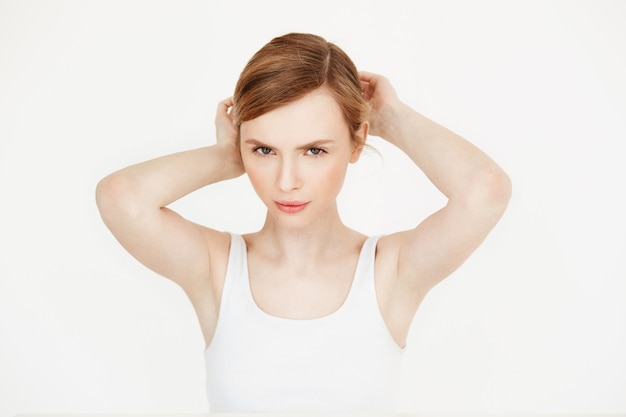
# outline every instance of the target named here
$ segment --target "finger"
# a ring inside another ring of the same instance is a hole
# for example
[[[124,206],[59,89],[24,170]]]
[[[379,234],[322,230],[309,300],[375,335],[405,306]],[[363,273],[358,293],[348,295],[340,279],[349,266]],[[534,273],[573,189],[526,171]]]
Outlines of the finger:
[[[376,76],[376,74],[366,71],[359,71],[359,77],[362,82],[366,82],[371,83]]]
[[[372,83],[365,81],[361,81],[361,89],[363,97],[368,101],[372,98],[372,95],[374,90],[374,86]]]
[[[234,103],[232,97],[222,100],[218,104],[216,115],[216,120],[225,119],[233,121],[233,109]]]
[[[229,113],[229,111],[234,105],[233,97],[228,97],[228,98],[221,100],[218,104],[218,111],[220,112]]]
[[[234,103],[233,98],[232,96],[229,97],[224,99],[219,102],[220,105],[226,105],[227,107],[231,107]]]
[[[371,99],[373,91],[376,89],[377,75],[366,71],[359,71],[359,77],[361,85],[361,89],[363,93],[365,98],[369,101]]]

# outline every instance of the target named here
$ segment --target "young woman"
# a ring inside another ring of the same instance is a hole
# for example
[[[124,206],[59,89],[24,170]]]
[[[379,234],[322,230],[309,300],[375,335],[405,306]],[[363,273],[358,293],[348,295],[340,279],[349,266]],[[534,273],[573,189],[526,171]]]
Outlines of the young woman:
[[[239,77],[234,96],[219,103],[216,118],[217,138],[216,145],[169,155],[128,167],[106,177],[97,185],[97,203],[105,223],[126,250],[147,267],[181,285],[196,310],[206,343],[207,389],[211,412],[278,411],[392,411],[398,366],[413,316],[428,291],[462,264],[493,228],[506,208],[511,192],[510,179],[494,161],[467,141],[401,103],[386,77],[358,71],[348,56],[336,46],[315,35],[292,33],[273,39],[253,56]],[[370,238],[343,225],[335,203],[349,164],[358,160],[368,134],[380,136],[405,152],[447,198],[447,205],[410,230]],[[266,221],[260,231],[241,236],[194,224],[166,207],[172,202],[204,186],[240,176],[245,172],[267,209]]]

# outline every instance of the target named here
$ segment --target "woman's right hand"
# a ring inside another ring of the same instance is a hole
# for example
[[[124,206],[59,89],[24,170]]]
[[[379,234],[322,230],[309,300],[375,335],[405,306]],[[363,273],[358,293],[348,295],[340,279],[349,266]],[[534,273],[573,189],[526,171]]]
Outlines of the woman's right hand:
[[[172,203],[204,186],[241,176],[244,170],[232,115],[233,100],[229,97],[219,103],[215,120],[217,135],[216,144],[170,154],[132,165],[112,173],[99,182],[96,191],[96,201],[104,222],[118,240],[133,256],[150,269],[178,283],[188,291],[195,286],[201,286],[211,270],[206,251],[216,247],[212,242],[224,240],[223,233],[190,222],[167,207]]]
[[[216,134],[216,139],[217,145],[226,151],[229,156],[228,160],[232,162],[238,172],[237,174],[242,175],[244,171],[238,140],[238,132],[234,123],[233,114],[232,115],[234,105],[233,98],[229,97],[219,102],[215,118]]]

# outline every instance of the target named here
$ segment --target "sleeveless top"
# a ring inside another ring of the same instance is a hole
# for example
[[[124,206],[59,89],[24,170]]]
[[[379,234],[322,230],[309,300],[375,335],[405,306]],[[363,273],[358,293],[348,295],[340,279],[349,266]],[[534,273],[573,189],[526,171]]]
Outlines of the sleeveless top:
[[[379,311],[374,284],[374,258],[378,237],[369,237],[362,247],[350,291],[342,306],[330,315],[311,319],[291,319],[274,316],[262,311],[254,301],[249,282],[246,245],[242,236],[231,233],[231,245],[217,325],[213,338],[205,353],[207,395],[211,412],[395,412],[395,396],[403,349],[393,340]]]

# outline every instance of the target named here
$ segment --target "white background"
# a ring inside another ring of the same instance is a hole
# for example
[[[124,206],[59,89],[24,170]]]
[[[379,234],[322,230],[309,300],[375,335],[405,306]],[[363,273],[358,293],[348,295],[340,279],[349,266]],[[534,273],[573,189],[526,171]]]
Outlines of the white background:
[[[498,161],[513,179],[514,194],[507,213],[488,239],[465,265],[430,293],[415,318],[407,350],[400,412],[626,412],[626,248],[624,144],[626,133],[626,2],[620,1],[214,1],[25,1],[0,1],[0,417],[29,412],[205,412],[203,342],[192,308],[179,288],[142,267],[119,246],[100,221],[93,198],[96,181],[116,168],[167,153],[213,143],[213,115],[218,101],[232,93],[236,79],[249,57],[272,37],[291,31],[314,32],[340,45],[361,68],[388,76],[406,103],[471,140]],[[444,202],[442,198],[403,154],[376,138],[370,142],[381,154],[370,153],[351,169],[340,204],[345,223],[370,235],[412,227]],[[244,177],[199,191],[174,205],[190,219],[224,230],[247,232],[259,228],[265,212]]]

